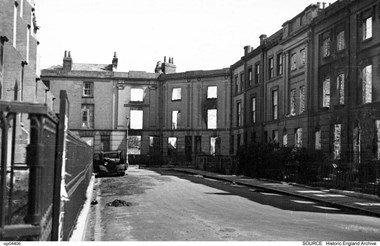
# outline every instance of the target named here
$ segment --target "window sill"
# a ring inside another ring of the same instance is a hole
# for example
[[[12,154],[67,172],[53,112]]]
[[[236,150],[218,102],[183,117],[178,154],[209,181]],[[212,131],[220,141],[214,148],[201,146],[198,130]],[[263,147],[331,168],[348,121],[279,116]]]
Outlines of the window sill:
[[[363,43],[367,43],[373,40],[373,36],[371,37],[366,39],[362,39],[361,42]]]
[[[93,96],[86,96],[82,95],[82,98],[88,98],[93,99],[95,97]]]
[[[174,102],[183,101],[181,99],[177,99],[173,100],[173,99],[170,101]]]

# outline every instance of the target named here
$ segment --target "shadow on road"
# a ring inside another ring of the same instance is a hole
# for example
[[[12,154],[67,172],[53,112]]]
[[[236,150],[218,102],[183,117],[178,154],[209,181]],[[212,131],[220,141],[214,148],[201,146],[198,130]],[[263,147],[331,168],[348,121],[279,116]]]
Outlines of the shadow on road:
[[[360,215],[366,215],[359,212],[360,211],[354,211],[346,208],[338,207],[340,208],[335,208],[330,205],[293,196],[277,193],[259,188],[245,186],[232,184],[230,182],[226,181],[213,180],[209,178],[204,178],[199,175],[194,175],[170,170],[156,169],[151,168],[150,170],[164,176],[173,176],[190,181],[194,183],[200,184],[220,190],[222,192],[206,192],[205,196],[240,196],[260,204],[274,207],[279,209],[293,211],[318,213]]]

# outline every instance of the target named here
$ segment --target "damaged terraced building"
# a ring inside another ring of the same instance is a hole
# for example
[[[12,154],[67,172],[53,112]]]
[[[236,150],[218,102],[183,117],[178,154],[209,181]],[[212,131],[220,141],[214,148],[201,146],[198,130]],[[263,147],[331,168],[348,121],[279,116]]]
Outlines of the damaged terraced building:
[[[282,145],[321,149],[334,160],[347,162],[354,168],[363,160],[380,160],[380,31],[380,3],[375,0],[341,0],[328,5],[320,3],[310,5],[297,15],[284,23],[278,31],[271,35],[260,35],[258,47],[245,46],[243,56],[228,68],[205,71],[192,71],[177,73],[173,58],[158,63],[154,72],[116,71],[118,59],[115,54],[111,64],[78,64],[73,62],[70,52],[65,52],[63,64],[42,70],[41,78],[55,95],[61,90],[67,90],[70,102],[70,129],[91,144],[96,151],[107,150],[126,150],[128,137],[128,149],[133,158],[157,160],[159,156],[164,163],[194,163],[198,155],[234,156],[241,145],[257,142],[277,141]]]

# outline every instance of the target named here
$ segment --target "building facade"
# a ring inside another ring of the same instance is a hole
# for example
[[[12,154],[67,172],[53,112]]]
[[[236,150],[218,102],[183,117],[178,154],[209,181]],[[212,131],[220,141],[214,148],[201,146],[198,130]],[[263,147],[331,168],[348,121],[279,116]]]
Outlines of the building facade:
[[[283,24],[280,30],[269,36],[264,34],[259,37],[259,44],[256,48],[246,46],[242,57],[227,69],[176,73],[172,57],[168,62],[158,63],[154,73],[136,72],[118,72],[112,69],[113,65],[72,64],[71,71],[64,71],[64,65],[44,70],[42,77],[56,94],[60,89],[72,90],[72,120],[70,128],[77,131],[79,135],[92,141],[96,150],[119,149],[126,148],[126,135],[131,136],[129,147],[136,147],[136,154],[162,157],[166,162],[175,161],[191,163],[197,155],[235,155],[240,146],[256,142],[277,142],[283,145],[323,150],[333,161],[348,163],[354,168],[365,160],[380,159],[379,83],[380,39],[380,4],[375,0],[341,0],[329,5],[319,3],[310,5],[297,15]],[[92,88],[94,96],[85,96],[87,90]]]

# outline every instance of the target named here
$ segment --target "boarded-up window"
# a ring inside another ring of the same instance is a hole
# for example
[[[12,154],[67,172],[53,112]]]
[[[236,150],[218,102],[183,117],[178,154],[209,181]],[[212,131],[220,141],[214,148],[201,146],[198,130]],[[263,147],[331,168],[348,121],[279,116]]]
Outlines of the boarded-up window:
[[[329,108],[330,106],[330,78],[326,78],[323,82],[322,95],[322,106],[325,107]]]
[[[298,128],[296,129],[295,130],[295,147],[302,147],[302,128]]]
[[[315,149],[317,150],[321,150],[321,130],[316,130],[315,133]]]
[[[110,151],[110,135],[101,135],[101,143],[102,151]]]
[[[299,88],[300,98],[299,113],[302,114],[304,112],[305,108],[305,86],[302,86]]]
[[[290,92],[290,115],[294,116],[295,114],[296,116],[296,89],[292,89]]]
[[[362,88],[363,104],[372,102],[372,65],[367,65],[369,66],[364,67],[362,71],[362,82],[363,80]]]
[[[341,156],[341,124],[335,124],[334,127],[334,159],[339,160]]]
[[[339,74],[337,77],[337,92],[339,104],[343,105],[344,103],[344,89],[345,75],[343,74]]]

